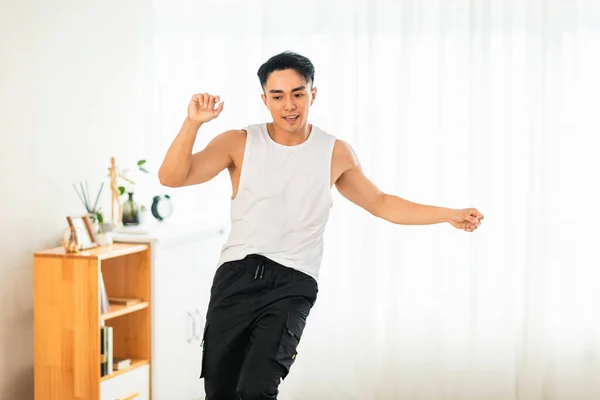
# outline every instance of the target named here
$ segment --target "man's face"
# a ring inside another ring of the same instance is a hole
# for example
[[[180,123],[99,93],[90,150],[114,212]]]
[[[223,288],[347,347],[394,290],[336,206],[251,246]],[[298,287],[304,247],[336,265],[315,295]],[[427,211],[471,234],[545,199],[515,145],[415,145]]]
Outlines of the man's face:
[[[266,83],[262,97],[265,104],[269,110],[272,116],[274,124],[279,128],[290,133],[296,133],[306,126],[310,107],[313,103],[316,95],[316,88],[312,88],[312,84],[307,83],[298,73],[291,69],[273,71],[269,76]]]

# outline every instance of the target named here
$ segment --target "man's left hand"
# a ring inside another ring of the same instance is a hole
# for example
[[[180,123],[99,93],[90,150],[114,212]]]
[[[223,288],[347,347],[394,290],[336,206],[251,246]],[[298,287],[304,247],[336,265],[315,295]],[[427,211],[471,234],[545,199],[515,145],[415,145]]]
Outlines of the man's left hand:
[[[449,221],[448,222],[453,226],[458,229],[462,229],[466,232],[473,232],[481,225],[481,221],[485,218],[477,209],[473,208],[467,208],[465,209],[460,209],[454,210]]]

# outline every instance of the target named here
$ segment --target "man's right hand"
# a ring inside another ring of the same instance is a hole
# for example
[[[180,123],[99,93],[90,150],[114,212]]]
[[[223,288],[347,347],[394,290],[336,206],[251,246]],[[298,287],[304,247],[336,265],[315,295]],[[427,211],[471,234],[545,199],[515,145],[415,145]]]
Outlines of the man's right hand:
[[[193,121],[201,123],[206,123],[219,116],[224,106],[224,102],[220,103],[216,109],[214,105],[220,101],[220,96],[213,96],[207,93],[202,94],[197,94],[193,96],[188,106],[188,118]]]

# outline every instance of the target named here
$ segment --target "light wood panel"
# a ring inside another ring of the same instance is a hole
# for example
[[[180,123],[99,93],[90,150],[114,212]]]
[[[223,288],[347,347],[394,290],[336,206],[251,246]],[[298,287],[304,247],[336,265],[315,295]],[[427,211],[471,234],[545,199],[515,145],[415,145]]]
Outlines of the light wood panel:
[[[69,258],[35,257],[34,264],[34,370],[36,375],[34,390],[36,398],[87,399],[93,400],[99,398],[98,378],[100,374],[99,334],[98,269],[97,260],[78,260]]]

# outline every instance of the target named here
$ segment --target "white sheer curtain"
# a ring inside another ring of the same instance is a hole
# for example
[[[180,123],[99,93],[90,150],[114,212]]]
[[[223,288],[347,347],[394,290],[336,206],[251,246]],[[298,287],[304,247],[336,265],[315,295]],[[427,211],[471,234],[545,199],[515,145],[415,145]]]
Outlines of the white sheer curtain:
[[[589,400],[600,399],[600,259],[597,252],[599,158],[597,152],[600,78],[600,4],[596,1],[487,0],[367,1],[222,1],[200,2],[164,0],[156,2],[156,23],[157,151],[162,154],[178,129],[191,93],[202,90],[221,95],[227,104],[221,117],[208,125],[197,143],[200,148],[219,132],[270,118],[261,101],[256,69],[270,56],[284,50],[295,50],[311,58],[316,65],[317,100],[312,110],[312,122],[350,143],[358,153],[367,175],[385,191],[419,202],[455,207],[476,206],[487,216],[481,229],[470,235],[445,225],[421,227],[396,226],[375,219],[336,194],[320,282],[320,297],[311,315],[292,374],[282,385],[282,400],[388,400]],[[202,188],[191,188],[181,203],[217,218],[227,218],[230,187],[226,173]]]

